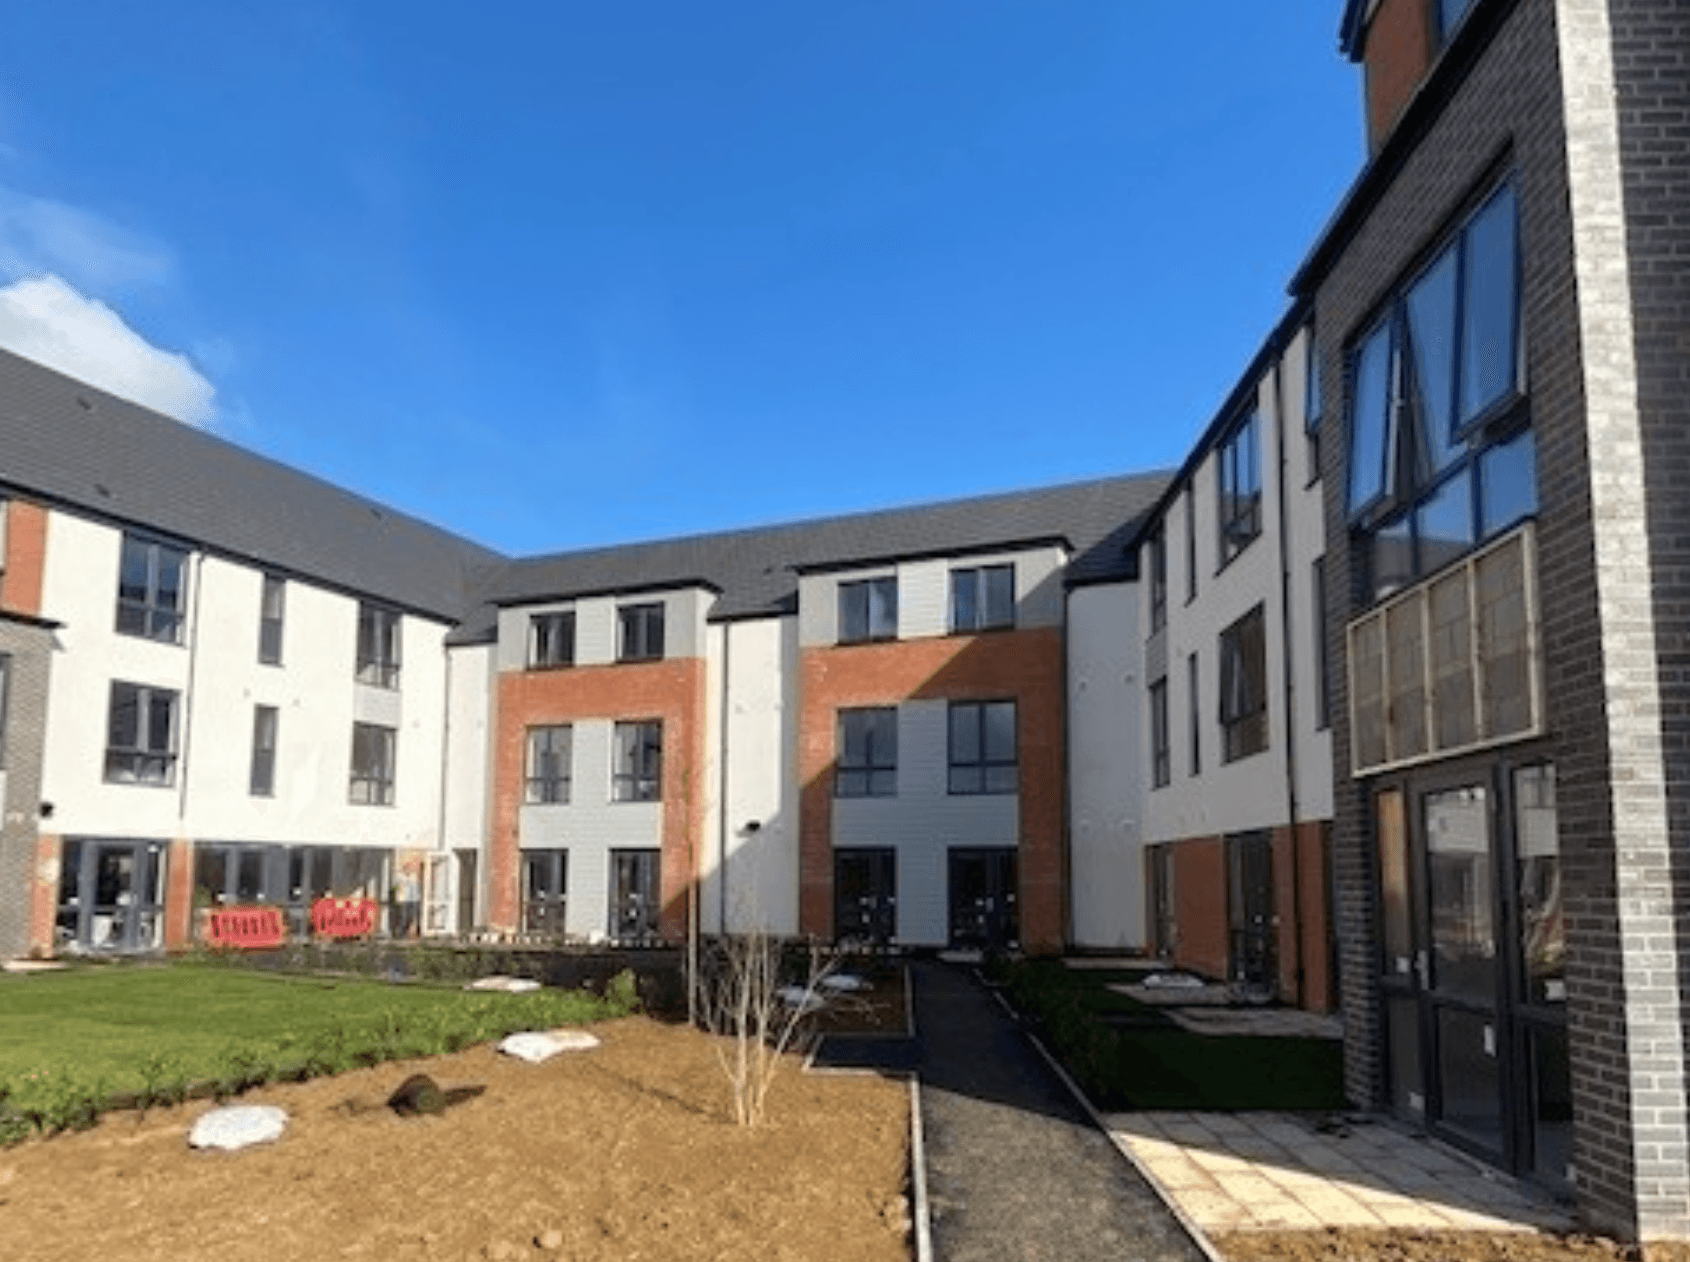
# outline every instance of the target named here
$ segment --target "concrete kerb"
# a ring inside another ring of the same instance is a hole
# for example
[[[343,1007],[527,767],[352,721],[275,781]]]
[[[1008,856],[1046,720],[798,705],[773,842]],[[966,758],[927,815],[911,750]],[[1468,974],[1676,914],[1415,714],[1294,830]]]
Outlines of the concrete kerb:
[[[1023,1034],[1085,1112],[1097,1129],[1109,1140],[1112,1147],[1132,1166],[1151,1188],[1181,1227],[1209,1262],[1228,1262],[1199,1225],[1180,1205],[1160,1179],[1123,1143],[1116,1139],[1104,1119],[1080,1088],[1034,1034],[1026,1026],[1018,1014],[996,987],[987,986],[994,998],[1020,1029]],[[986,986],[984,976],[975,970],[976,980]]]

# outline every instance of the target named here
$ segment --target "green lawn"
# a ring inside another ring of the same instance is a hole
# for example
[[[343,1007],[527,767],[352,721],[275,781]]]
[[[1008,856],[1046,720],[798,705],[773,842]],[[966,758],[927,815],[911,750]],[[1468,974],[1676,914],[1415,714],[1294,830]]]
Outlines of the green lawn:
[[[453,1050],[517,1030],[576,1024],[621,1014],[632,1008],[631,989],[610,1000],[580,992],[544,991],[512,995],[357,980],[278,976],[181,963],[166,967],[113,966],[0,977],[0,1139],[17,1137],[16,1116],[31,1116],[37,1129],[61,1129],[43,1122],[43,1113],[66,1109],[66,1097],[103,1100],[115,1091],[159,1100],[177,1098],[193,1083],[208,1083],[223,1093],[265,1080],[336,1072],[356,1065]],[[15,1120],[8,1137],[5,1124],[8,1111]]]
[[[1344,1107],[1341,1044],[1328,1039],[1198,1035],[1182,1029],[1160,1010],[1108,989],[1110,983],[1137,979],[1138,974],[1068,969],[1058,961],[1042,960],[1009,964],[1000,976],[1014,1005],[1033,1021],[1036,1030],[1097,1107],[1106,1111],[1173,1109],[1177,1110],[1332,1109]]]

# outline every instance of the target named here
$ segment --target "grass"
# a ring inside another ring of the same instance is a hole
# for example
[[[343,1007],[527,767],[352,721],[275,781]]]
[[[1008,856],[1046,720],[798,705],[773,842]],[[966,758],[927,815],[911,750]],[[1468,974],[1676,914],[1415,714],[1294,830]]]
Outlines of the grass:
[[[1162,1109],[1203,1111],[1336,1109],[1344,1107],[1341,1044],[1327,1039],[1201,1035],[1184,1030],[1161,1010],[1108,989],[1109,983],[1136,980],[1140,974],[1107,970],[1070,970],[1056,960],[1009,963],[999,974],[1014,1005],[1032,1021],[1049,1048],[1098,1108],[1107,1111]]]
[[[189,964],[162,967],[104,967],[0,978],[0,1143],[87,1124],[113,1103],[168,1103],[194,1091],[225,1097],[266,1081],[312,1077],[388,1060],[453,1051],[516,1031],[582,1023],[624,1014],[636,1005],[630,978],[607,988],[607,996],[550,990],[510,995],[355,980],[277,976]]]

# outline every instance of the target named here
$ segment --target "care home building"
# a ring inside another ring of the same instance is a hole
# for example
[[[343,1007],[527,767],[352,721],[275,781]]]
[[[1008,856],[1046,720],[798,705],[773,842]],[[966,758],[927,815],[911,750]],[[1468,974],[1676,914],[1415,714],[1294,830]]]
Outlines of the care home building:
[[[1501,1168],[1571,1193],[1591,1225],[1626,1237],[1690,1236],[1685,1007],[1690,991],[1690,451],[1690,4],[1682,0],[1348,0],[1339,17],[1342,50],[1363,67],[1368,159],[1293,279],[1289,304],[1178,470],[751,530],[530,558],[499,555],[23,360],[0,353],[0,953],[157,949],[191,942],[217,906],[276,905],[298,933],[319,896],[369,897],[392,935],[480,930],[634,944],[744,927],[893,946],[1151,951],[1259,995],[1343,1014],[1351,1101],[1397,1114]]]

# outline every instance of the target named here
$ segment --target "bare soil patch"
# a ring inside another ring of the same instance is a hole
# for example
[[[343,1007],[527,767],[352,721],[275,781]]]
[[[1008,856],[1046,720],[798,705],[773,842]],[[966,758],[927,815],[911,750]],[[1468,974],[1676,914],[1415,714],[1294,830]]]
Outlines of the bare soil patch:
[[[93,1130],[0,1150],[0,1256],[11,1262],[246,1260],[569,1259],[573,1262],[749,1258],[803,1262],[904,1262],[910,1257],[906,1201],[908,1098],[903,1084],[875,1078],[804,1075],[794,1057],[774,1085],[768,1125],[750,1131],[730,1124],[726,1086],[705,1035],[632,1017],[594,1027],[604,1047],[530,1066],[499,1055],[491,1046],[251,1092],[241,1102],[279,1104],[292,1118],[280,1143],[236,1154],[191,1152],[185,1133],[210,1102],[108,1116]],[[426,1071],[444,1088],[485,1084],[485,1093],[434,1117],[400,1118],[384,1105],[400,1082]]]
[[[1214,1242],[1228,1262],[1639,1262],[1690,1262],[1690,1244],[1650,1245],[1645,1253],[1634,1247],[1591,1236],[1558,1236],[1540,1233],[1440,1232],[1376,1229],[1332,1229],[1316,1232],[1240,1232],[1215,1235]]]

